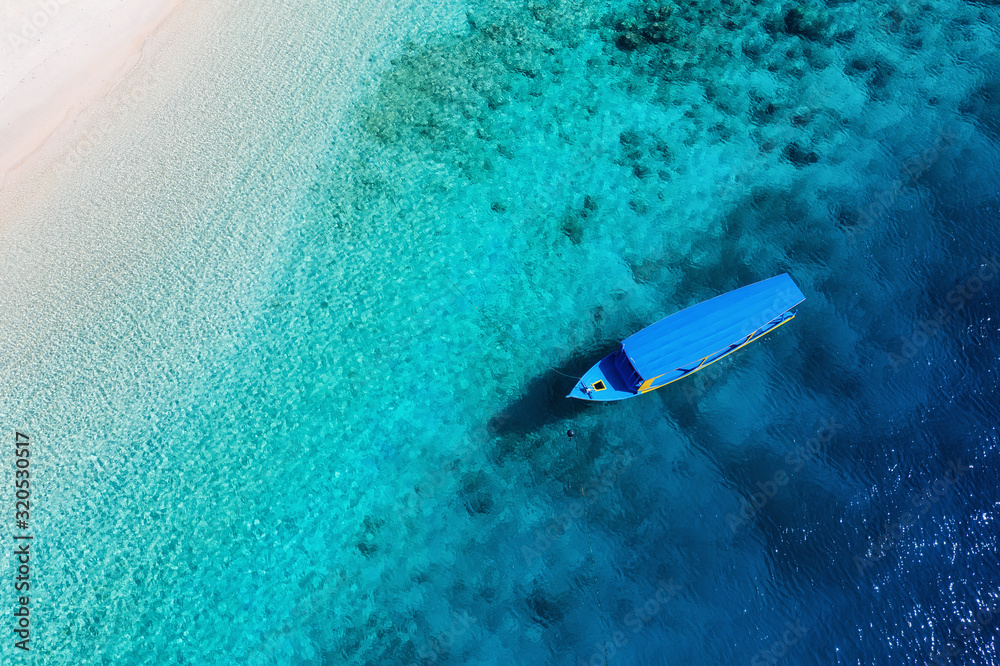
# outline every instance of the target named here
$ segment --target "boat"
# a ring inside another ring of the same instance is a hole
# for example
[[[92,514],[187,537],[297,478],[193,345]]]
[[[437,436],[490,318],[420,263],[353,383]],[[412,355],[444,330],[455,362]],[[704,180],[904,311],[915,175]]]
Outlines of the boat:
[[[790,276],[785,273],[732,291],[677,312],[649,326],[625,339],[617,350],[602,359],[586,372],[567,397],[602,402],[632,398],[670,384],[701,370],[790,321],[797,314],[794,308],[806,298]]]

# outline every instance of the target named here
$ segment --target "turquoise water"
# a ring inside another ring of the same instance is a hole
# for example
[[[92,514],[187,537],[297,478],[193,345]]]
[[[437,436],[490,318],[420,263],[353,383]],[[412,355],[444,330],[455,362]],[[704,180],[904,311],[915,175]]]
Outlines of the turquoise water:
[[[249,149],[263,157],[171,234],[171,252],[132,251],[163,268],[89,328],[51,338],[50,397],[32,398],[62,412],[8,415],[33,421],[49,452],[38,460],[42,497],[38,663],[600,664],[723,663],[997,663],[996,459],[997,281],[987,270],[997,256],[998,91],[996,6],[950,0],[915,6],[880,3],[663,4],[471,3],[442,10],[354,82],[348,112],[337,122],[316,79],[327,69],[320,27],[283,51],[291,63],[308,52],[315,65],[291,70],[254,114],[282,120]],[[787,270],[808,296],[794,322],[687,382],[632,401],[595,409],[563,400],[577,375],[619,339],[679,308]],[[164,209],[202,174],[156,194]],[[84,364],[79,350],[106,338],[116,341]],[[335,22],[335,9],[318,7],[301,23]]]

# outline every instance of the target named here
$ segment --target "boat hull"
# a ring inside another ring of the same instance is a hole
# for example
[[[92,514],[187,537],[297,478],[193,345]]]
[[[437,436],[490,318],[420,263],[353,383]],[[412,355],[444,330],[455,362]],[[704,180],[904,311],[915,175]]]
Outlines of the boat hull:
[[[645,381],[637,386],[629,383],[620,372],[622,348],[605,357],[586,372],[566,397],[595,402],[606,402],[627,399],[652,391],[694,374],[790,321],[795,315],[795,311],[789,310],[748,336],[709,356],[699,359],[693,359],[689,366],[680,368]]]

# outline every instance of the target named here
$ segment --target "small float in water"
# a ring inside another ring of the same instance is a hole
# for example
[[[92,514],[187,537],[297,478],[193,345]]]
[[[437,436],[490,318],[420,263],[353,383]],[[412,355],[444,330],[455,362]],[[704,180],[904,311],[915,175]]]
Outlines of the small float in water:
[[[595,364],[580,380],[567,397],[593,401],[614,401],[633,397],[656,389],[693,374],[786,323],[795,316],[794,308],[804,300],[804,295],[788,274],[781,275],[743,287],[682,310],[651,325],[624,340],[619,349]]]

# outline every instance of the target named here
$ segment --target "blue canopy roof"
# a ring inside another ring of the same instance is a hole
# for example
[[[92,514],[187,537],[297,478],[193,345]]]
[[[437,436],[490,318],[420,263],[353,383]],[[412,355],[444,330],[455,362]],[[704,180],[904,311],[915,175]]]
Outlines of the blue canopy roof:
[[[804,296],[788,274],[781,275],[743,287],[682,310],[659,321],[623,340],[622,347],[638,374],[647,380],[698,361],[724,349],[744,338],[804,300]]]

